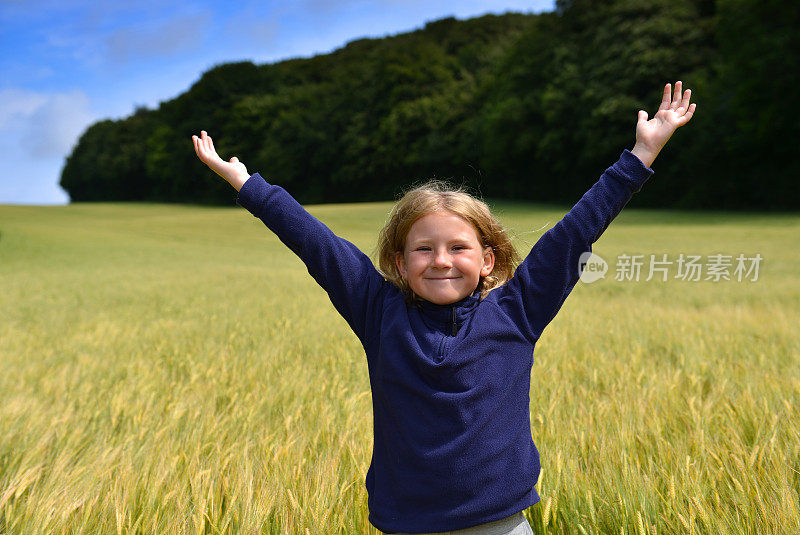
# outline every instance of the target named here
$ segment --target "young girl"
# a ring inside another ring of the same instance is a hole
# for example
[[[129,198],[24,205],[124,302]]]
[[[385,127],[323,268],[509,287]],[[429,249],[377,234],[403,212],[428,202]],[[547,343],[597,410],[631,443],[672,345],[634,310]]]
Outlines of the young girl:
[[[366,353],[373,402],[374,449],[366,480],[370,523],[384,532],[498,534],[533,533],[521,512],[540,500],[535,487],[540,471],[539,455],[530,435],[529,389],[534,346],[580,277],[579,257],[586,252],[653,172],[649,167],[674,131],[689,121],[696,107],[677,81],[673,95],[667,83],[659,110],[650,121],[645,111],[639,111],[634,149],[624,152],[560,222],[543,235],[514,272],[516,252],[485,204],[463,193],[428,186],[411,191],[398,202],[379,238],[380,273],[366,255],[309,214],[281,187],[269,184],[257,173],[251,176],[235,156],[227,163],[218,156],[206,131],[192,139],[198,157],[239,191],[237,202],[265,223],[303,262],[361,341]]]

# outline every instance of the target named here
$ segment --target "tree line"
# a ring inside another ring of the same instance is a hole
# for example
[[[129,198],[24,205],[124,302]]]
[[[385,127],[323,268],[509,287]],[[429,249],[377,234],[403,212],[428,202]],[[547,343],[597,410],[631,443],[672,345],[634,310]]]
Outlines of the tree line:
[[[462,20],[447,18],[430,22],[417,31],[376,39],[358,39],[329,54],[259,65],[247,61],[220,65],[208,71],[184,93],[154,109],[139,108],[130,117],[91,124],[64,163],[60,183],[74,201],[132,201],[230,204],[236,193],[197,160],[189,138],[203,129],[210,131],[223,158],[238,156],[252,172],[258,171],[269,181],[284,186],[302,203],[391,200],[412,183],[431,178],[447,178],[487,197],[573,204],[622,150],[633,146],[637,110],[656,111],[665,82],[681,79],[698,107],[690,128],[679,130],[655,163],[657,174],[632,201],[637,206],[695,209],[799,209],[800,196],[791,162],[800,132],[800,123],[792,113],[800,95],[797,82],[800,71],[800,2],[785,0],[557,0],[555,11],[538,14],[507,13]]]

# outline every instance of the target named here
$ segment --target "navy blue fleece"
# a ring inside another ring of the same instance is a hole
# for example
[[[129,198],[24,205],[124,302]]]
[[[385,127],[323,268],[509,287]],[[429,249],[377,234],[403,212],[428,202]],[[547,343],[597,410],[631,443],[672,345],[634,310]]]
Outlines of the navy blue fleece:
[[[366,353],[373,403],[374,451],[366,479],[371,524],[383,531],[431,532],[455,530],[501,519],[529,507],[540,499],[535,488],[540,470],[539,455],[531,436],[529,396],[534,347],[548,323],[553,319],[579,278],[578,261],[653,172],[626,150],[564,217],[540,238],[509,281],[480,300],[477,293],[449,306],[425,302],[409,306],[398,288],[384,279],[367,256],[307,212],[281,187],[267,184],[257,172],[248,179],[239,192],[237,203],[263,221],[303,262],[358,337]]]

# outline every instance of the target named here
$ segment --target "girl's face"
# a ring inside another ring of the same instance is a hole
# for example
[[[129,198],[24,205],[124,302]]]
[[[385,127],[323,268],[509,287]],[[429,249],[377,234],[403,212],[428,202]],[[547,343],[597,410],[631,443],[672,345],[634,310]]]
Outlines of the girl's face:
[[[494,256],[491,247],[483,247],[473,226],[461,217],[450,211],[436,211],[422,217],[412,224],[408,234],[404,251],[396,254],[396,264],[400,273],[412,289],[419,297],[436,304],[451,304],[471,295],[475,290],[481,278],[490,275],[494,265]]]

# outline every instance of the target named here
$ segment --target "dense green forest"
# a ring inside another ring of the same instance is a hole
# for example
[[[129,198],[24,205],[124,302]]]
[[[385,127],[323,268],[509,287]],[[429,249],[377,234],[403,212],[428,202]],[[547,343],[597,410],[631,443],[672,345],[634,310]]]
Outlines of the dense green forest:
[[[187,92],[153,110],[142,108],[126,119],[101,121],[89,127],[65,162],[60,183],[74,201],[143,201],[230,204],[236,192],[196,159],[190,137],[203,129],[211,133],[222,158],[237,156],[253,171],[288,189],[301,203],[390,200],[412,183],[435,177],[467,185],[483,196],[563,203],[574,203],[623,149],[633,147],[637,110],[656,111],[665,82],[684,81],[698,107],[690,126],[678,131],[654,164],[657,174],[633,200],[636,206],[711,209],[799,209],[800,195],[792,162],[800,134],[800,122],[793,116],[800,98],[800,2],[793,0],[557,0],[555,11],[536,15],[512,13],[461,20],[450,18],[430,22],[417,31],[378,39],[359,39],[329,54],[262,65],[245,62],[220,65],[206,72]]]

